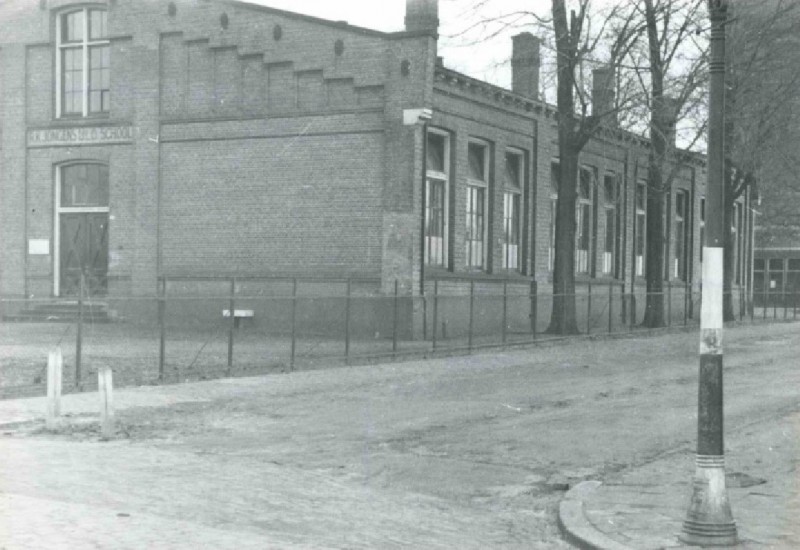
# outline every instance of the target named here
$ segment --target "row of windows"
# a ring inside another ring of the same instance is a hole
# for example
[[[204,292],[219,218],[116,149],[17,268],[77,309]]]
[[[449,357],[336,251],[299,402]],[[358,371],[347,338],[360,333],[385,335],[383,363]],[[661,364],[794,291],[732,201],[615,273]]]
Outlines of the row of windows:
[[[424,256],[426,265],[445,267],[449,264],[450,253],[448,249],[450,186],[450,135],[444,131],[432,129],[427,133],[425,203]],[[465,198],[464,264],[466,268],[481,270],[486,269],[490,252],[488,244],[488,228],[491,222],[491,216],[488,208],[489,198],[492,143],[471,138],[467,144],[467,170]],[[507,149],[504,156],[503,179],[503,230],[500,242],[502,250],[501,268],[506,270],[521,271],[520,246],[522,236],[525,152],[515,149]]]

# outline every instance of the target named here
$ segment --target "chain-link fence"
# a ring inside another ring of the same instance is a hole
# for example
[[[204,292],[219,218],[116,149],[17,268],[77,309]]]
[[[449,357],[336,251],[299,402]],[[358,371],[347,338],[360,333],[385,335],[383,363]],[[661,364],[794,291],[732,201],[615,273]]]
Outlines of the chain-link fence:
[[[146,297],[100,296],[81,295],[71,299],[0,298],[0,397],[45,394],[47,352],[60,346],[64,357],[64,390],[95,388],[98,369],[110,365],[117,385],[141,385],[319,368],[340,364],[373,362],[395,358],[472,352],[481,349],[528,344],[558,337],[547,333],[554,301],[553,294],[537,292],[534,284],[514,282],[433,281],[425,296],[405,296],[396,284],[388,291],[375,281],[348,280],[334,281],[206,279],[160,280],[158,294]],[[646,309],[661,306],[664,327],[697,325],[699,319],[700,294],[685,286],[666,285],[662,293],[628,292],[618,283],[584,285],[565,302],[574,304],[575,328],[580,336],[641,331]],[[797,293],[772,301],[767,295],[749,304],[742,289],[729,296],[737,319],[750,322],[797,319]]]

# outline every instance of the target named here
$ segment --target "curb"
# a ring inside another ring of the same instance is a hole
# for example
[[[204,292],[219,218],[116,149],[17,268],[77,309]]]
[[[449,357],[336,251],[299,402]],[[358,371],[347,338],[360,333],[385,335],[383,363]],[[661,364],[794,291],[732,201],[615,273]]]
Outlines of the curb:
[[[586,517],[584,510],[584,501],[598,488],[603,484],[599,481],[583,481],[568,491],[562,499],[559,505],[558,520],[559,527],[566,540],[579,548],[586,550],[633,550],[628,547],[609,537],[597,529]]]

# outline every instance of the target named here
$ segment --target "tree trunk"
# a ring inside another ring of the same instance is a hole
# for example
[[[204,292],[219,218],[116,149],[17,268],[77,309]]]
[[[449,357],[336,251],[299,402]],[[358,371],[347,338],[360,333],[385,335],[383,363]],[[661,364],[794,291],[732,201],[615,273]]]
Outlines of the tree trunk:
[[[649,186],[647,198],[647,245],[645,265],[646,288],[647,292],[645,311],[642,326],[650,328],[656,328],[665,326],[664,313],[665,309],[664,290],[664,225],[663,221],[664,217],[665,193],[660,190],[662,177],[660,167],[651,160],[649,171]]]
[[[550,324],[546,332],[553,334],[575,334],[579,332],[577,325],[575,287],[575,234],[576,230],[575,209],[577,197],[576,187],[578,164],[578,153],[567,143],[567,146],[560,149],[563,153],[560,159],[559,193],[557,203],[555,239],[555,252],[553,278],[553,305]]]
[[[576,60],[578,56],[576,39],[580,36],[580,27],[573,15],[570,28],[567,22],[565,0],[552,0],[552,10],[557,52],[557,95],[560,174],[556,213],[555,252],[553,276],[553,306],[548,333],[557,334],[578,334],[576,314],[574,257],[575,253],[575,213],[578,158],[581,148],[577,137],[574,96]]]

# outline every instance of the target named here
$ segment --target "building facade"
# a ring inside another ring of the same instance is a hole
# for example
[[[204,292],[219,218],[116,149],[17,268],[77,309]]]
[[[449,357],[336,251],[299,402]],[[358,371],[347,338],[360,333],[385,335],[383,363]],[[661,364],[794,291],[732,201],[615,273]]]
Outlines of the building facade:
[[[526,32],[513,38],[513,90],[503,89],[448,69],[437,55],[438,6],[436,0],[407,0],[406,30],[391,34],[230,0],[141,1],[8,0],[0,6],[0,295],[68,298],[78,292],[82,273],[85,287],[93,296],[154,296],[161,278],[281,277],[363,281],[362,293],[378,295],[424,296],[436,291],[461,294],[505,286],[511,293],[550,292],[558,155],[554,107],[539,98],[539,40]],[[627,293],[643,287],[646,246],[647,141],[609,125],[582,152],[577,207],[576,273],[581,293],[592,286],[612,285]],[[699,286],[706,164],[701,156],[685,154],[667,201],[664,279],[678,287],[695,289]],[[748,284],[749,238],[738,239],[736,285]],[[741,236],[752,230],[746,198],[734,219]],[[608,95],[597,89],[597,103]]]

